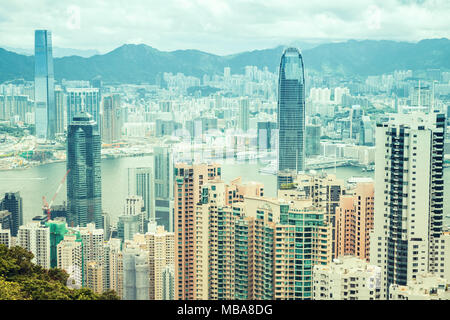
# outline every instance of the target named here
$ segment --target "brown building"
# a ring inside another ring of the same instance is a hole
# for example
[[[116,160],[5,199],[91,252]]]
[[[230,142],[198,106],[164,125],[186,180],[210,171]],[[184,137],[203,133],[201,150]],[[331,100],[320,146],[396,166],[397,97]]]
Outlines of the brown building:
[[[366,182],[362,183],[358,183],[352,194],[346,195],[341,197],[340,205],[336,211],[336,236],[335,251],[338,257],[346,255],[353,255],[365,260],[369,261],[370,239],[370,233],[373,228],[374,214],[374,184],[371,182]]]
[[[215,164],[198,164],[190,165],[181,163],[175,166],[174,203],[174,222],[175,244],[175,299],[187,300],[208,299],[208,282],[202,276],[207,278],[207,268],[208,263],[206,250],[208,245],[207,229],[208,231],[207,220],[204,216],[203,212],[197,210],[196,205],[200,202],[201,198],[202,186],[209,181],[220,178],[221,174],[221,169],[219,165]]]

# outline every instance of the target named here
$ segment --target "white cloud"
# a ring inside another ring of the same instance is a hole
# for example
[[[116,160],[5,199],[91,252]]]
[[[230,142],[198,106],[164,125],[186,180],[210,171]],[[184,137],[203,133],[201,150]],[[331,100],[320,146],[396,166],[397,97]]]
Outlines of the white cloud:
[[[0,10],[0,45],[23,48],[32,48],[34,41],[34,29],[43,28],[52,30],[54,46],[87,49],[97,49],[103,52],[108,51],[124,43],[142,42],[162,50],[171,50],[192,48],[220,54],[224,54],[252,49],[265,48],[297,40],[322,39],[327,41],[351,39],[387,39],[415,41],[425,38],[450,36],[450,0],[388,0],[384,1],[366,0],[314,0],[227,0],[103,0],[99,1],[85,0],[70,1],[36,0],[19,0],[2,3]]]

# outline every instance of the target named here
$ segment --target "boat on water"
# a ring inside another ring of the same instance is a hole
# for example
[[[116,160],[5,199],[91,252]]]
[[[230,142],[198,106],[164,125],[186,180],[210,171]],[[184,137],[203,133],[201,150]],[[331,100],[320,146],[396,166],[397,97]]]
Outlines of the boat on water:
[[[259,168],[258,171],[260,173],[267,174],[276,175],[277,171],[277,166],[276,162],[269,162],[271,163],[262,168]]]
[[[368,165],[362,168],[363,173],[364,172],[371,172],[375,170],[375,166],[373,165]]]
[[[364,177],[354,176],[350,178],[347,181],[348,184],[364,183],[367,182],[373,182],[373,178],[368,177]]]

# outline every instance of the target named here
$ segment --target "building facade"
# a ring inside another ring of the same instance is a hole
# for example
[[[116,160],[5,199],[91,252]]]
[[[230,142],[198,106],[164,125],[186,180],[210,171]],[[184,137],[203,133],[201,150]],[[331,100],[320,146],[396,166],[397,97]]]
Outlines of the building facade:
[[[381,300],[381,292],[378,284],[381,280],[381,271],[379,267],[372,265],[365,261],[353,256],[343,256],[327,265],[318,265],[314,266],[313,273],[314,284],[313,285],[313,300]]]
[[[443,236],[443,210],[444,192],[443,169],[445,118],[443,114],[431,113],[427,115],[422,113],[389,115],[389,121],[377,124],[376,136],[375,183],[375,198],[374,229],[370,239],[370,262],[381,267],[382,271],[382,291],[385,297],[389,296],[388,289],[391,285],[405,286],[417,278],[418,274],[428,272],[429,268],[428,259],[434,255],[433,242]]]
[[[56,110],[54,88],[53,55],[52,57],[52,40],[51,31],[45,30],[36,30],[35,33],[35,114],[36,136],[38,139],[47,140],[53,140],[56,130]]]
[[[68,130],[67,143],[67,170],[69,171],[67,177],[67,197],[68,223],[70,227],[79,226],[85,227],[90,221],[95,223],[96,228],[103,228],[102,209],[101,168],[101,140],[94,120],[88,113],[82,112],[73,118]]]
[[[175,237],[175,299],[187,300],[208,299],[208,290],[207,271],[198,272],[197,268],[207,268],[207,252],[200,261],[197,256],[202,254],[207,248],[207,244],[208,238],[201,233],[206,232],[208,227],[206,219],[197,221],[197,215],[196,204],[201,200],[201,189],[202,185],[221,176],[221,169],[219,165],[196,164],[192,165],[180,163],[175,166],[174,207],[175,223],[174,227]],[[200,227],[205,231],[198,230]]]
[[[278,156],[278,170],[295,170],[296,172],[304,170],[305,156],[305,146],[304,148],[305,138],[304,134],[305,128],[305,83],[303,63],[303,59],[298,49],[292,48],[288,48],[283,53],[281,60],[279,71],[278,94],[278,127],[279,131]]]

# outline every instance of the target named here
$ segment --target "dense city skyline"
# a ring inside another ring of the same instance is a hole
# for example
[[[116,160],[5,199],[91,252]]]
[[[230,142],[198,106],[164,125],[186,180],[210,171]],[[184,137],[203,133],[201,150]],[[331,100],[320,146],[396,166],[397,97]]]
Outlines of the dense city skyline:
[[[414,39],[439,35],[450,26],[445,17],[450,5],[439,0],[390,0],[381,8],[375,0],[339,4],[286,1],[279,6],[274,2],[170,1],[158,7],[135,2],[124,9],[115,2],[82,3],[68,6],[41,1],[41,10],[49,9],[41,22],[50,26],[34,27],[35,59],[0,50],[0,70],[6,70],[0,81],[0,299],[61,300],[183,300],[184,308],[177,306],[177,315],[212,315],[211,307],[188,308],[187,300],[222,301],[221,312],[227,314],[253,315],[258,305],[264,315],[275,300],[450,300],[450,112],[450,39],[424,40],[416,44],[367,41],[325,45],[302,52],[302,43],[223,57],[192,50],[168,54],[146,46],[126,45],[105,56],[54,58],[55,39],[67,39],[60,46],[74,47],[92,15],[107,10],[111,14],[97,18],[83,44],[96,40],[98,50],[123,40],[122,30],[133,30],[131,42],[161,40],[160,44],[178,46],[177,38],[187,34],[184,45],[203,45],[218,51],[234,50],[251,37],[245,46],[257,46],[271,37],[285,43],[305,33],[316,39],[354,36],[373,39],[380,37]],[[159,37],[142,39],[141,30],[153,26]],[[231,300],[247,300],[246,305],[223,306]],[[29,41],[21,32],[11,31],[24,43]],[[21,26],[35,23],[31,14]],[[27,10],[18,9],[11,23]],[[71,17],[62,24],[64,8]],[[31,64],[36,72],[30,78]],[[163,38],[170,29],[172,37]]]

